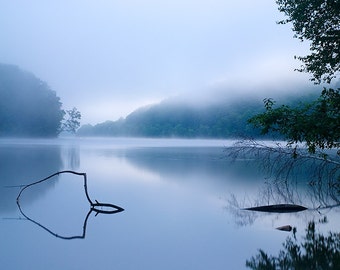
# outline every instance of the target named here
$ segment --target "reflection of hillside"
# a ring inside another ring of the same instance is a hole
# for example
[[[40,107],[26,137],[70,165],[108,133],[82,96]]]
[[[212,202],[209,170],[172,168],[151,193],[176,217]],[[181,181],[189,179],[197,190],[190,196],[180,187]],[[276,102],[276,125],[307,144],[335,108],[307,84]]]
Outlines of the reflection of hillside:
[[[232,161],[227,159],[223,148],[213,147],[153,147],[148,148],[128,149],[124,151],[124,158],[133,165],[145,170],[176,180],[179,179],[186,181],[191,177],[210,179],[212,181],[236,181],[243,182],[255,181],[258,179],[263,179],[262,175],[255,164],[248,164],[248,162],[242,161],[230,162]]]
[[[19,188],[8,187],[13,186],[27,184],[61,169],[62,165],[62,162],[60,154],[60,147],[55,145],[37,145],[15,144],[7,145],[1,144],[0,149],[0,212],[9,212],[17,209],[15,201],[19,191]],[[41,194],[44,190],[40,190],[40,192],[38,190],[27,200],[32,200]],[[49,188],[54,185],[55,181],[50,184],[44,186]]]

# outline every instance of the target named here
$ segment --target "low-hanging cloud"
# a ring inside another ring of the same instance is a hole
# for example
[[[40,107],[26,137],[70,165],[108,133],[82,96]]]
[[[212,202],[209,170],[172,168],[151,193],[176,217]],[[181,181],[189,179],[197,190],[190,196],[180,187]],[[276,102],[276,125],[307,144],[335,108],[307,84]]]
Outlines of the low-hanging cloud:
[[[299,67],[299,63],[293,60],[294,55],[304,54],[306,47],[294,39],[289,26],[275,25],[282,17],[274,2],[245,0],[239,1],[224,1],[220,0],[204,1],[157,1],[153,0],[139,1],[128,0],[122,1],[56,1],[51,3],[41,0],[34,0],[17,4],[15,0],[4,3],[0,11],[0,30],[2,37],[0,52],[0,62],[14,64],[32,72],[51,86],[61,98],[65,107],[77,107],[82,111],[83,123],[94,123],[125,116],[134,109],[149,102],[155,102],[173,96],[184,95],[193,97],[202,92],[210,93],[210,87],[221,82],[226,85],[239,83],[243,89],[249,89],[252,84],[273,84],[273,82],[295,80],[296,74],[293,69]]]

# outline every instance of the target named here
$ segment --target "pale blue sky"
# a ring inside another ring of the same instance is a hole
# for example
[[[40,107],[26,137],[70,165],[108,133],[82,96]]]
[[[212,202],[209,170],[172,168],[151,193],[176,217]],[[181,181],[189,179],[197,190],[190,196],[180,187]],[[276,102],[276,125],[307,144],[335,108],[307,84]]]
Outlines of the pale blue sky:
[[[212,96],[214,88],[224,89],[225,92],[234,91],[232,85],[240,83],[239,89],[248,89],[254,85],[264,86],[283,85],[300,80],[308,82],[305,75],[294,72],[294,68],[298,68],[300,64],[293,56],[306,54],[307,45],[293,38],[293,33],[288,25],[282,26],[275,23],[284,16],[279,13],[274,0],[242,0],[238,1],[222,0],[174,0],[170,1],[142,0],[72,0],[47,1],[43,0],[0,0],[0,62],[17,65],[26,70],[30,71],[50,85],[57,93],[66,107],[76,106],[82,112],[83,118],[82,123],[93,123],[117,119],[121,116],[125,116],[139,106],[159,101],[166,98],[178,95],[198,95],[210,92]]]

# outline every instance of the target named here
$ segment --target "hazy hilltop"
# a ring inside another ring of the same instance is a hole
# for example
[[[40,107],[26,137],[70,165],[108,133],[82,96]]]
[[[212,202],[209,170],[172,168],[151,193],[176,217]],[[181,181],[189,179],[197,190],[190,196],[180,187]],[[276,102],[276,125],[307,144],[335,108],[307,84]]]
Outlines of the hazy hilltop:
[[[205,102],[203,98],[199,101],[177,98],[173,98],[165,100],[157,104],[139,108],[127,116],[116,121],[108,121],[94,125],[84,125],[78,131],[78,136],[123,136],[146,137],[180,137],[193,138],[197,137],[204,138],[218,138],[255,137],[260,135],[259,131],[246,122],[251,117],[259,113],[264,111],[263,98],[253,95],[240,96],[236,94],[232,97],[222,96],[216,96],[212,99]],[[296,104],[302,101],[312,100],[316,95],[312,94],[304,95],[305,91],[302,91],[300,95],[291,94],[279,99],[283,102],[290,104]]]
[[[283,86],[285,91],[275,91],[271,93],[268,89],[242,89],[230,87],[227,96],[225,89],[220,91],[215,89],[203,95],[182,96],[164,100],[160,103],[138,108],[127,116],[116,121],[108,121],[94,125],[84,125],[78,131],[78,136],[122,136],[145,137],[228,138],[258,136],[260,132],[247,122],[249,118],[264,111],[263,97],[272,97],[287,105],[296,104],[300,101],[307,102],[315,99],[317,93],[309,88],[296,86],[295,89],[299,89],[299,95]],[[62,104],[55,91],[52,91],[48,85],[34,75],[13,65],[0,64],[0,136],[33,137],[56,137],[62,130],[65,112],[62,108]]]
[[[31,73],[22,70],[15,65],[0,64],[0,136],[35,137],[54,137],[58,135],[60,131],[61,122],[65,113],[61,108],[62,104],[59,97],[49,87],[46,83],[36,77]]]

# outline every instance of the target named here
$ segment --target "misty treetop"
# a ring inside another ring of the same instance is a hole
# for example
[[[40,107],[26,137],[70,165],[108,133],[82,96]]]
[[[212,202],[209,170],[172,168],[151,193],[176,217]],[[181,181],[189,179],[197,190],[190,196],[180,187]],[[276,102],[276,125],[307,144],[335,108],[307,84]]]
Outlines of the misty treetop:
[[[227,138],[256,137],[260,136],[260,129],[255,128],[246,121],[256,114],[263,112],[262,100],[250,97],[231,100],[225,97],[220,97],[218,102],[212,104],[200,105],[192,105],[192,102],[180,101],[173,99],[166,100],[158,104],[138,109],[130,114],[124,119],[122,118],[116,121],[108,121],[95,125],[84,125],[79,129],[77,134],[81,136],[124,136],[147,137],[166,137],[203,138]],[[298,103],[299,97],[289,97],[288,102],[294,104]],[[311,96],[306,98],[311,100],[315,96]]]
[[[24,71],[13,65],[0,64],[0,136],[38,137],[55,137],[61,132],[61,124],[65,113],[62,109],[62,103],[54,90],[53,92],[46,83],[39,79],[31,73]]]
[[[122,136],[145,137],[178,137],[193,138],[197,137],[208,138],[218,138],[233,137],[245,135],[247,127],[246,119],[250,116],[254,104],[243,104],[242,109],[237,111],[235,107],[231,108],[225,104],[221,104],[204,108],[193,107],[187,104],[166,101],[158,104],[138,109],[130,114],[124,119],[120,119],[116,121],[107,121],[94,126],[88,125],[82,126],[79,130],[77,134],[83,136]],[[258,109],[262,109],[259,104]]]

